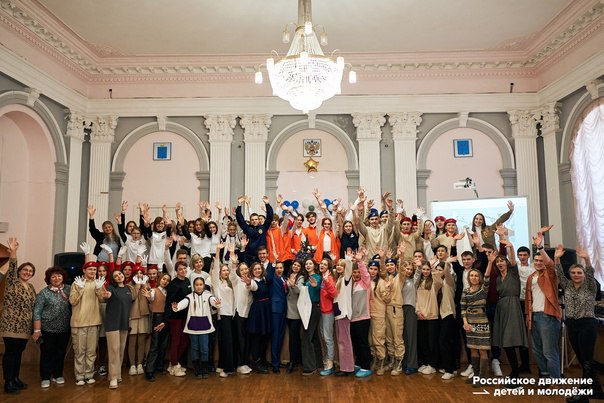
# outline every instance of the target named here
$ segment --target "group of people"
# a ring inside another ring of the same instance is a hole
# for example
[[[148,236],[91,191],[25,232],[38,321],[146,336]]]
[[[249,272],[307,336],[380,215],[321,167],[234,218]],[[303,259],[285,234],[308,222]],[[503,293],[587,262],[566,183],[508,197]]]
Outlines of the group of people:
[[[361,188],[356,201],[347,208],[337,199],[328,210],[318,190],[313,191],[319,209],[302,216],[279,195],[276,201],[282,215],[275,214],[267,196],[262,212],[245,213],[250,198],[241,196],[233,210],[216,203],[219,218],[213,222],[209,203],[201,201],[199,218],[186,220],[178,203],[172,220],[165,205],[162,217],[151,218],[148,205],[139,203],[140,221],[126,221],[127,202],[122,203],[122,213],[115,216],[118,232],[111,221],[102,222],[102,230],[96,228],[94,207],[88,207],[90,235],[96,242],[93,249],[85,242],[80,245],[86,256],[82,274],[70,284],[63,268],[51,266],[44,275],[48,286],[37,294],[29,281],[36,272],[32,263],[17,264],[18,240],[9,238],[10,263],[0,270],[0,280],[6,276],[5,307],[0,318],[0,334],[4,337],[5,351],[3,363],[5,393],[17,393],[26,386],[19,377],[21,355],[30,337],[40,345],[41,388],[64,383],[63,366],[70,335],[74,351],[74,370],[76,386],[95,383],[95,373],[107,376],[110,388],[117,388],[121,379],[124,356],[128,345],[129,375],[143,375],[151,383],[159,371],[180,377],[191,367],[196,378],[206,379],[212,371],[225,378],[234,374],[294,372],[301,365],[303,375],[367,377],[373,375],[432,374],[439,370],[444,381],[462,374],[475,386],[488,375],[502,376],[499,358],[504,349],[510,368],[508,387],[516,387],[521,373],[529,371],[529,334],[540,377],[561,377],[559,343],[561,319],[558,283],[565,289],[568,336],[596,396],[602,396],[593,360],[596,334],[594,271],[586,252],[577,247],[577,254],[586,264],[570,266],[568,278],[559,262],[565,248],[559,245],[552,260],[543,249],[544,235],[551,227],[543,227],[532,239],[537,252],[529,264],[531,252],[525,245],[516,250],[507,236],[505,221],[513,214],[514,204],[490,226],[481,213],[475,214],[471,230],[458,231],[455,218],[436,217],[432,222],[420,208],[407,217],[400,200],[395,203],[384,193],[379,211]],[[280,359],[287,327],[289,360],[285,367]],[[472,248],[457,248],[457,242],[467,237]],[[462,371],[462,351],[465,347],[468,366]],[[584,396],[572,396],[569,401],[583,401]]]

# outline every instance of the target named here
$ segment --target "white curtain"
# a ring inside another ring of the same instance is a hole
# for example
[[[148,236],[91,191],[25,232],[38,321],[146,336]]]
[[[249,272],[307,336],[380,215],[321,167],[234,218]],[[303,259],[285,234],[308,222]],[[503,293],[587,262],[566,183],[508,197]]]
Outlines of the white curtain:
[[[571,176],[576,205],[576,228],[578,236],[578,244],[587,250],[596,272],[596,278],[604,285],[604,106],[601,101],[583,120],[573,141],[570,158],[571,162]]]

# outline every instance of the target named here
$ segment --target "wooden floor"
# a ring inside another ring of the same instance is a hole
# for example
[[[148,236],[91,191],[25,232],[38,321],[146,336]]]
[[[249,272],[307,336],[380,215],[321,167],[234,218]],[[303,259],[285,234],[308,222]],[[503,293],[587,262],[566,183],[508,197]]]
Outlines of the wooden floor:
[[[429,376],[419,375],[393,377],[388,374],[380,377],[374,375],[365,379],[326,377],[315,376],[303,377],[300,371],[287,375],[283,370],[281,374],[256,375],[238,375],[223,379],[214,374],[207,380],[198,380],[189,375],[180,379],[169,375],[159,375],[154,383],[147,382],[142,375],[130,376],[123,369],[123,381],[116,390],[108,390],[108,382],[101,376],[94,385],[79,387],[75,386],[72,363],[68,363],[66,369],[66,384],[62,386],[52,385],[49,389],[41,390],[37,365],[24,364],[21,373],[21,377],[30,387],[14,397],[0,393],[0,402],[94,402],[105,401],[113,403],[126,402],[143,402],[147,403],[168,402],[271,402],[412,402],[480,402],[497,401],[564,402],[563,398],[548,396],[528,396],[493,396],[494,387],[476,389],[464,383],[464,379],[457,377],[448,381],[441,380],[438,373]],[[575,367],[566,370],[566,377],[580,376],[579,370]],[[486,390],[489,394],[474,394]],[[504,374],[507,368],[502,365]]]

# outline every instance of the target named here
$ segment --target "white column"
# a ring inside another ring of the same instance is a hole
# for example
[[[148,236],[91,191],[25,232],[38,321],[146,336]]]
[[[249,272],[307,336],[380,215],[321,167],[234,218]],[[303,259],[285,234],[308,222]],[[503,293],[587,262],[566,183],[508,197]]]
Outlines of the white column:
[[[353,123],[357,129],[357,141],[359,145],[359,184],[366,192],[367,198],[375,200],[375,204],[379,209],[381,197],[381,175],[380,152],[380,143],[382,135],[381,127],[384,125],[386,120],[384,114],[378,113],[353,113]]]
[[[91,145],[90,158],[88,204],[96,207],[95,220],[99,229],[102,222],[110,218],[108,210],[110,166],[112,158],[111,151],[111,145],[114,140],[118,117],[113,116],[100,116],[93,120],[90,138]]]
[[[240,120],[240,124],[244,131],[245,153],[245,172],[244,176],[245,190],[245,194],[250,195],[250,205],[252,212],[262,213],[261,205],[263,207],[262,197],[266,194],[265,184],[266,174],[266,143],[268,136],[268,129],[271,123],[271,115],[243,115]]]
[[[563,242],[562,231],[562,220],[560,196],[560,186],[558,162],[558,150],[556,138],[561,131],[559,123],[560,103],[554,102],[544,106],[541,110],[542,122],[541,132],[543,137],[545,169],[547,189],[548,221],[547,225],[555,225],[549,232],[550,245],[555,246]]]
[[[209,200],[212,205],[212,215],[216,218],[217,212],[214,206],[215,202],[220,201],[223,206],[231,206],[230,194],[231,174],[231,146],[233,138],[233,130],[236,124],[236,115],[207,115],[205,118],[205,126],[209,131],[208,135],[210,144],[210,181]]]
[[[388,120],[392,128],[392,133],[394,145],[395,173],[395,198],[403,200],[406,211],[410,214],[417,206],[418,202],[417,185],[416,146],[418,127],[422,120],[420,112],[405,112],[403,113],[388,113]]]
[[[526,110],[508,112],[512,129],[512,134],[515,144],[515,151],[517,175],[517,183],[518,195],[523,196],[527,196],[528,200],[529,230],[532,236],[541,228],[538,171],[536,144],[537,131],[536,124],[535,112]]]
[[[66,136],[69,140],[69,163],[68,182],[67,205],[67,214],[65,226],[65,251],[77,251],[79,243],[78,236],[80,205],[82,162],[82,146],[85,136],[83,124],[85,119],[82,113],[72,110],[66,109],[68,123],[67,126]]]

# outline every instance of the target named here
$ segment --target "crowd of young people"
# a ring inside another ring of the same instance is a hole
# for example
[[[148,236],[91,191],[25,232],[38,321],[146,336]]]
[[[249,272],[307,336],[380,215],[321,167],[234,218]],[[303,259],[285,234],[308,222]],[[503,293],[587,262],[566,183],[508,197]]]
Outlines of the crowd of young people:
[[[469,384],[480,385],[480,378],[503,375],[498,361],[503,348],[510,366],[508,387],[517,387],[520,374],[530,372],[528,359],[529,333],[540,377],[561,377],[559,343],[561,312],[558,297],[558,282],[575,298],[567,301],[567,322],[570,340],[582,366],[583,376],[593,379],[593,393],[602,396],[593,360],[596,328],[594,311],[596,287],[588,253],[577,247],[577,254],[586,264],[570,267],[570,278],[565,277],[559,261],[565,250],[559,245],[553,260],[544,251],[543,236],[552,227],[543,227],[533,239],[537,252],[529,264],[530,251],[525,245],[515,250],[503,225],[513,212],[514,204],[490,226],[480,212],[474,216],[471,229],[458,231],[456,220],[440,216],[431,221],[420,208],[407,217],[400,200],[394,203],[386,192],[379,202],[381,209],[360,190],[356,202],[346,207],[336,199],[329,210],[318,190],[313,191],[318,208],[303,215],[277,197],[278,215],[265,196],[263,212],[249,212],[249,198],[241,196],[233,210],[216,203],[219,218],[212,222],[210,203],[200,202],[200,216],[188,221],[177,204],[172,219],[164,205],[162,217],[151,218],[148,205],[139,203],[140,221],[125,221],[129,203],[123,201],[121,214],[115,216],[118,232],[111,221],[102,222],[102,230],[96,229],[94,206],[88,208],[90,233],[96,243],[93,249],[85,241],[81,246],[86,258],[82,274],[69,283],[64,269],[51,266],[44,275],[47,285],[37,296],[29,281],[36,271],[32,263],[16,264],[17,239],[9,239],[10,263],[0,271],[0,279],[7,277],[5,307],[0,318],[0,332],[6,345],[3,360],[5,392],[14,394],[27,387],[19,377],[21,355],[30,336],[41,345],[40,372],[42,388],[64,383],[63,364],[69,336],[73,342],[75,382],[78,386],[95,383],[95,374],[108,377],[109,388],[118,388],[125,354],[128,345],[129,376],[143,375],[151,383],[158,372],[183,377],[191,367],[196,378],[205,379],[214,371],[222,378],[239,374],[294,372],[301,365],[303,375],[358,377],[441,373],[445,381],[463,375]],[[289,360],[284,366],[281,355],[287,327]],[[466,237],[471,247],[459,249],[457,243]],[[468,366],[462,365],[464,347]],[[570,401],[582,401],[583,396],[573,396]]]

